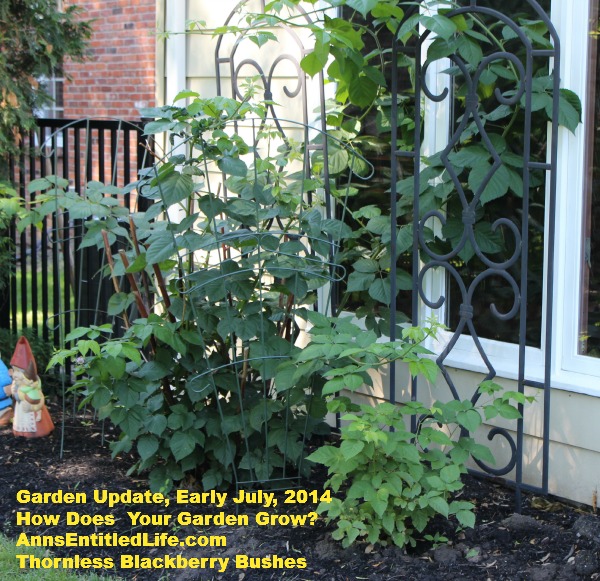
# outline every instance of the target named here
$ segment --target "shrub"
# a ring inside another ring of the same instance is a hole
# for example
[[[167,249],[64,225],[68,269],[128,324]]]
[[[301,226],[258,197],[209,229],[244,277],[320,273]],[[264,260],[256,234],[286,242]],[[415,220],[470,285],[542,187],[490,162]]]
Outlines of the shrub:
[[[36,196],[37,206],[19,223],[21,228],[58,208],[68,208],[71,219],[87,220],[82,244],[106,253],[108,264],[105,273],[116,285],[107,312],[118,320],[116,327],[110,324],[75,329],[66,339],[70,346],[53,357],[51,366],[73,359],[78,361],[76,391],[122,430],[121,440],[113,445],[114,454],[135,448],[139,456],[138,470],[150,470],[150,487],[165,490],[190,472],[208,489],[240,482],[269,482],[308,472],[303,442],[313,434],[329,432],[323,420],[326,410],[319,383],[313,384],[309,374],[291,383],[275,379],[277,366],[292,357],[298,335],[316,301],[316,293],[338,275],[327,258],[335,253],[332,246],[352,231],[340,221],[323,217],[318,196],[306,193],[323,185],[318,176],[306,176],[302,167],[304,152],[267,124],[263,107],[225,98],[203,99],[188,91],[180,96],[192,99],[186,107],[170,106],[143,112],[158,119],[145,127],[148,134],[169,130],[185,136],[184,153],[169,153],[160,165],[143,171],[139,181],[122,190],[92,181],[81,195],[67,190],[66,181],[49,176],[32,182],[29,189],[46,191]],[[134,189],[153,204],[145,213],[129,212],[118,200]],[[241,136],[243,123],[252,116],[256,130],[250,145]],[[224,173],[227,196],[211,184],[215,174]]]
[[[313,452],[307,459],[327,466],[329,478],[325,485],[341,495],[330,502],[321,502],[317,510],[338,524],[333,536],[346,547],[358,539],[385,544],[390,541],[399,546],[415,545],[418,537],[436,515],[454,516],[461,527],[473,527],[475,520],[472,502],[451,499],[463,486],[462,477],[466,472],[469,458],[494,465],[494,459],[488,447],[476,442],[472,436],[482,423],[482,412],[488,420],[498,416],[510,419],[520,418],[520,413],[516,405],[533,400],[519,392],[505,391],[493,381],[485,381],[480,385],[477,397],[472,400],[437,402],[428,407],[419,402],[409,402],[397,405],[382,403],[375,406],[353,404],[347,397],[338,395],[341,390],[357,391],[363,384],[372,384],[372,377],[368,372],[398,360],[407,364],[412,375],[422,374],[433,382],[438,372],[435,362],[423,356],[429,353],[423,344],[427,337],[434,336],[441,325],[431,320],[425,328],[411,327],[404,329],[402,341],[377,343],[375,333],[362,331],[350,321],[314,314],[309,317],[316,325],[311,331],[312,341],[293,361],[281,366],[295,368],[294,373],[318,372],[325,381],[322,394],[333,395],[328,402],[329,412],[342,412],[341,442],[339,446],[326,445]],[[410,431],[410,418],[415,418],[417,431]],[[443,540],[437,531],[428,538]],[[479,396],[485,396],[486,401],[479,402]]]

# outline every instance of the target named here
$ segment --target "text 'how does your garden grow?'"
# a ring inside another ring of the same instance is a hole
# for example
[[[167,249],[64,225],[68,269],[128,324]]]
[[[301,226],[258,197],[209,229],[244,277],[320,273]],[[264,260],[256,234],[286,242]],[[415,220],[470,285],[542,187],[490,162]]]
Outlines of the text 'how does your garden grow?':
[[[14,524],[21,530],[15,545],[23,552],[15,555],[20,569],[186,569],[209,569],[222,573],[229,569],[305,569],[307,565],[306,557],[285,555],[248,555],[244,547],[230,546],[227,532],[237,527],[257,526],[288,527],[313,527],[318,517],[312,505],[331,502],[330,490],[287,490],[281,494],[270,491],[241,489],[233,493],[215,491],[201,492],[178,490],[169,496],[157,492],[94,490],[92,495],[74,490],[44,492],[22,489],[16,493],[16,500],[24,509],[16,511]],[[124,552],[116,557],[78,555],[76,550],[81,547],[119,547]],[[38,556],[27,553],[30,547],[73,549],[68,556]],[[110,530],[118,518],[129,519],[130,534],[121,534]],[[201,534],[194,527],[223,527],[217,531],[224,534]],[[47,532],[42,535],[31,535],[27,527],[47,525]],[[181,505],[181,510],[172,514],[160,512],[172,504]],[[125,507],[124,516],[117,517],[110,510]],[[211,553],[202,557],[198,549],[207,549]]]

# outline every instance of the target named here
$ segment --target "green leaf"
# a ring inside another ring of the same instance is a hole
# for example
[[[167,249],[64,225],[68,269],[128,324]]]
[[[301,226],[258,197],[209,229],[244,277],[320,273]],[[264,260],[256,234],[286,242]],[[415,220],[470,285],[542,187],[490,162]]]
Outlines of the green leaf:
[[[153,469],[150,473],[148,478],[151,490],[154,492],[159,492],[168,493],[171,489],[173,485],[173,482],[170,476],[167,475],[167,471],[166,466],[162,465]]]
[[[266,31],[264,32],[260,32],[256,34],[251,35],[247,37],[259,47],[263,46],[265,44],[270,40],[277,41],[277,37],[271,32]]]
[[[161,133],[170,129],[174,124],[172,120],[162,119],[158,121],[152,121],[148,123],[144,126],[144,131],[145,135],[150,135],[154,134]]]
[[[92,402],[95,408],[99,408],[104,406],[110,402],[112,398],[111,392],[104,386],[101,386],[96,389],[92,398]]]
[[[421,22],[425,27],[433,32],[438,36],[445,40],[450,39],[454,33],[458,31],[457,25],[450,19],[440,14],[437,14],[432,16],[421,16]]]
[[[140,456],[143,461],[147,459],[157,452],[159,446],[159,442],[157,438],[149,435],[139,437],[137,444],[137,449]]]
[[[303,58],[300,63],[301,68],[311,77],[320,72],[321,72],[327,63],[329,58],[329,45],[322,44],[317,42],[314,50]]]
[[[469,145],[460,149],[459,151],[450,153],[448,159],[453,166],[461,168],[465,167],[474,168],[481,164],[487,163],[490,158],[490,152],[484,147],[480,145]]]
[[[346,5],[360,13],[365,19],[369,12],[375,8],[380,0],[347,0]]]
[[[384,500],[378,498],[374,498],[369,501],[373,509],[377,515],[381,518],[385,513],[388,507],[388,502]]]
[[[397,34],[397,38],[401,39],[405,39],[408,35],[418,34],[419,23],[422,15],[418,12],[414,14],[408,18],[403,21],[401,26]]]
[[[116,379],[120,379],[124,376],[126,369],[126,363],[124,359],[120,357],[111,357],[104,360],[107,361],[109,374]]]
[[[457,51],[457,41],[454,39],[445,40],[440,37],[434,40],[428,48],[427,55],[428,60],[433,61],[438,60],[451,55]]]
[[[479,44],[468,37],[468,36],[462,35],[458,38],[458,52],[468,64],[476,66],[480,63],[483,57],[483,52]]]
[[[146,253],[146,257],[148,264],[158,264],[170,258],[177,253],[177,246],[172,233],[168,232],[158,232],[151,237],[150,245]]]
[[[227,175],[231,175],[241,177],[246,177],[248,170],[247,166],[244,161],[238,158],[231,157],[225,156],[218,161],[218,165],[220,170]]]
[[[340,453],[336,447],[327,445],[319,448],[314,452],[305,458],[310,461],[329,466],[336,462]]]
[[[366,480],[357,480],[355,479],[349,489],[347,495],[347,499],[370,498],[374,498],[376,495],[376,491],[373,485],[370,481]]]
[[[171,375],[171,370],[166,366],[157,361],[149,361],[144,363],[140,369],[135,373],[140,377],[145,379],[149,381],[155,381],[161,379],[166,376]]]
[[[440,470],[440,478],[446,483],[452,483],[460,479],[461,475],[460,470],[456,465],[451,464],[451,465],[446,466]]]
[[[127,411],[119,426],[130,439],[134,440],[137,436],[142,425],[143,418],[142,409],[140,406],[136,406]]]
[[[482,419],[478,411],[472,409],[463,411],[457,413],[457,420],[460,425],[464,427],[470,432],[474,432],[478,429],[482,422]]]
[[[343,148],[336,146],[332,144],[329,149],[328,154],[328,161],[330,173],[333,175],[339,174],[348,168],[349,162],[349,154],[347,150]]]
[[[340,446],[340,449],[345,459],[350,459],[354,457],[360,453],[363,449],[365,445],[365,442],[361,440],[344,440]]]
[[[360,259],[356,261],[353,265],[354,270],[363,273],[374,273],[379,271],[379,264],[376,260],[364,258],[360,258]]]
[[[175,432],[171,438],[169,445],[175,459],[178,461],[189,455],[194,451],[196,444],[195,438],[187,432]]]
[[[411,513],[411,520],[414,527],[417,532],[422,532],[428,524],[429,519],[424,511],[418,511],[418,510]]]
[[[374,299],[386,305],[389,305],[391,300],[391,287],[390,282],[388,278],[383,279],[377,278],[373,282],[368,291],[370,296]]]
[[[358,292],[362,291],[369,290],[372,284],[375,279],[375,274],[367,274],[360,272],[351,272],[348,277],[347,284],[347,292]]]
[[[134,273],[141,272],[147,265],[146,261],[146,257],[145,253],[140,253],[142,254],[137,255],[134,261],[129,266],[126,270],[127,273]]]
[[[166,206],[171,206],[189,198],[194,190],[194,182],[191,176],[174,171],[169,173],[166,177],[158,176],[157,181],[157,186],[160,197]]]
[[[111,296],[109,300],[107,310],[108,314],[113,316],[122,314],[134,301],[134,298],[132,294],[124,293],[125,292],[120,292]]]
[[[461,526],[468,528],[474,528],[476,520],[475,514],[471,511],[467,510],[460,510],[456,512],[456,517]]]
[[[480,200],[483,205],[506,194],[509,188],[510,178],[507,168],[501,164],[492,175],[482,192]],[[485,180],[488,177],[492,167],[489,163],[482,163],[473,168],[469,175],[468,181],[469,187],[474,194],[479,191]]]
[[[343,377],[336,377],[326,382],[322,390],[322,395],[328,395],[333,394],[345,389],[346,385]]]
[[[441,514],[448,519],[449,513],[449,508],[448,504],[446,500],[439,496],[434,496],[428,499],[428,504],[437,512]]]
[[[366,108],[376,99],[378,91],[378,85],[368,77],[363,75],[354,77],[349,84],[348,91],[350,101],[356,106]]]
[[[173,100],[174,103],[180,100],[190,98],[197,98],[200,96],[197,92],[189,90],[183,90],[178,93]]]
[[[559,116],[558,120],[559,124],[565,127],[574,134],[577,127],[581,122],[582,107],[578,96],[573,92],[567,89],[560,89],[559,104]],[[547,106],[546,111],[549,118],[552,119],[552,111]]]
[[[472,442],[468,449],[472,456],[477,459],[481,461],[485,462],[491,465],[495,465],[496,463],[495,459],[488,447],[483,445]]]
[[[281,365],[278,369],[274,379],[275,385],[278,393],[291,389],[296,385],[298,381],[295,375],[296,371],[296,367],[287,362]]]
[[[517,408],[505,402],[498,401],[493,403],[498,411],[501,417],[511,420],[520,419],[521,415]]]
[[[149,417],[145,423],[146,429],[152,434],[159,436],[161,436],[167,427],[167,420],[165,416],[161,414],[157,414]]]

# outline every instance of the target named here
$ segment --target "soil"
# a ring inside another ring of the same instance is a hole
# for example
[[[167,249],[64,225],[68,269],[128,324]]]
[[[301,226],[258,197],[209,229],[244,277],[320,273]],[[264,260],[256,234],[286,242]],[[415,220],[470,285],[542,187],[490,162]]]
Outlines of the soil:
[[[370,546],[364,543],[345,549],[329,536],[334,527],[317,518],[313,526],[257,526],[252,515],[259,512],[307,514],[315,505],[286,505],[280,492],[278,508],[249,507],[238,513],[250,515],[248,526],[197,526],[174,523],[177,513],[214,514],[222,511],[235,516],[236,508],[229,499],[223,507],[178,504],[173,500],[169,507],[144,504],[117,504],[112,508],[92,502],[94,490],[145,492],[148,487],[143,479],[126,475],[133,461],[130,456],[122,455],[113,460],[107,446],[102,444],[102,425],[83,415],[68,414],[65,423],[63,459],[60,458],[61,436],[61,410],[50,408],[57,428],[50,437],[34,440],[13,437],[10,429],[0,429],[0,485],[4,492],[0,498],[0,521],[3,533],[16,540],[23,531],[29,535],[63,535],[68,532],[83,534],[114,532],[130,536],[138,532],[167,532],[182,539],[189,535],[214,538],[225,537],[226,546],[201,548],[169,547],[81,547],[75,548],[53,547],[48,554],[58,557],[114,558],[116,568],[95,570],[105,575],[145,581],[272,580],[409,580],[428,581],[485,580],[536,581],[600,579],[600,518],[589,509],[576,508],[551,499],[525,495],[522,514],[514,514],[514,492],[496,483],[469,477],[460,497],[476,503],[477,522],[475,528],[457,532],[444,518],[435,522],[436,529],[449,538],[448,544],[434,547],[424,542],[415,549],[404,551],[394,547]],[[229,564],[223,574],[210,567],[192,569],[120,568],[120,553],[148,558],[180,555],[185,558],[230,558]],[[15,493],[20,490],[39,492],[67,491],[87,493],[86,505],[52,504],[48,505],[18,504]],[[236,568],[236,554],[265,558],[274,554],[283,559],[306,560],[306,568]],[[113,514],[115,525],[67,525],[65,519],[67,511],[97,515]],[[17,526],[16,514],[30,510],[32,514],[61,514],[58,525]],[[134,527],[127,513],[132,511],[158,515],[173,515],[168,526]],[[316,474],[312,482],[306,483],[306,489],[318,489],[323,475]],[[106,425],[106,438],[115,437]],[[28,554],[27,546],[21,546],[22,554]]]

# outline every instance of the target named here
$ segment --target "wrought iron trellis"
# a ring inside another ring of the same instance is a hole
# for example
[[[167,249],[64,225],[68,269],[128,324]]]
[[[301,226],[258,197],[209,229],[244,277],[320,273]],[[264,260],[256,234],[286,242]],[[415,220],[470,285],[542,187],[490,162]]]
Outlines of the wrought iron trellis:
[[[514,477],[506,480],[516,487],[516,504],[520,506],[522,489],[548,493],[550,385],[553,262],[559,96],[559,75],[554,73],[552,81],[552,115],[547,157],[544,161],[536,160],[531,150],[532,104],[534,59],[545,59],[549,71],[560,69],[560,47],[558,35],[548,15],[535,0],[524,3],[547,28],[550,41],[548,46],[537,46],[510,16],[490,7],[488,3],[472,0],[444,14],[449,18],[460,16],[498,23],[510,31],[510,35],[520,43],[522,57],[497,47],[484,55],[477,66],[471,66],[458,54],[449,55],[450,66],[463,78],[466,89],[462,119],[449,123],[447,143],[438,154],[445,171],[450,175],[454,190],[462,208],[462,234],[459,241],[447,252],[436,251],[426,237],[426,229],[434,222],[445,224],[444,208],[420,212],[419,194],[422,190],[423,124],[436,122],[426,118],[422,122],[420,106],[415,107],[415,147],[413,152],[395,151],[392,157],[392,187],[391,191],[392,229],[396,225],[397,181],[397,165],[403,158],[414,161],[413,325],[419,323],[423,306],[434,313],[448,307],[448,291],[438,297],[428,296],[427,279],[436,269],[444,273],[446,290],[450,279],[454,280],[461,296],[457,324],[451,329],[448,342],[436,361],[452,397],[460,400],[457,386],[445,363],[462,335],[468,333],[485,369],[484,380],[496,377],[496,369],[474,324],[474,296],[480,284],[491,277],[501,277],[512,294],[512,307],[503,313],[491,302],[489,309],[498,321],[518,319],[518,353],[517,372],[519,392],[524,393],[526,387],[539,389],[543,395],[542,462],[540,485],[525,483],[523,478],[524,422],[522,418],[515,421],[514,430],[495,426],[487,433],[488,440],[503,438],[510,451],[510,457],[504,466],[493,467],[475,459],[477,473],[506,477],[512,473]],[[514,252],[506,260],[497,261],[481,248],[474,231],[477,213],[483,206],[482,193],[504,162],[487,134],[479,94],[482,73],[491,62],[509,62],[518,74],[518,82],[512,93],[496,90],[495,97],[499,105],[521,104],[524,112],[523,141],[520,145],[523,151],[521,224],[517,224],[505,217],[498,218],[492,226],[493,230],[502,229],[513,237]],[[544,322],[541,344],[544,356],[544,376],[542,382],[527,378],[526,322],[527,324],[531,177],[534,171],[545,171],[547,183],[545,239],[546,255]],[[413,45],[404,46],[398,38],[393,45],[393,118],[397,117],[398,72],[397,61],[399,54],[407,54],[415,58],[415,104],[432,103],[439,107],[452,107],[453,93],[451,85],[438,94],[431,88],[428,73],[435,60],[428,57],[427,48],[434,34],[425,30]],[[469,124],[476,126],[480,145],[488,151],[493,163],[478,187],[469,188],[462,168],[457,169],[450,160],[452,152],[460,148],[461,139]],[[483,265],[481,272],[470,282],[462,278],[455,265],[460,252],[468,242]],[[395,400],[395,369],[390,373],[391,399]],[[412,384],[410,396],[415,401],[419,395],[417,381]],[[396,124],[392,123],[392,144],[396,143]],[[474,404],[480,398],[477,390],[470,398]],[[392,236],[391,255],[395,256],[395,236]],[[396,324],[392,318],[391,335],[394,340]]]
[[[316,75],[313,85],[309,88],[307,75],[301,68],[300,61],[310,50],[304,45],[304,40],[295,28],[282,21],[275,27],[280,45],[289,40],[289,52],[279,54],[270,51],[271,58],[262,62],[248,56],[245,47],[252,45],[248,37],[252,31],[248,30],[236,36],[231,46],[227,47],[224,41],[227,35],[219,35],[215,51],[215,72],[217,95],[223,95],[226,91],[233,98],[242,100],[246,98],[242,84],[249,78],[258,77],[262,86],[262,98],[267,105],[267,118],[261,124],[262,130],[267,122],[273,123],[285,141],[289,139],[288,132],[302,128],[305,151],[303,172],[310,176],[311,159],[310,152],[320,151],[323,162],[323,198],[326,218],[333,218],[334,212],[330,190],[325,87],[323,73]],[[297,19],[304,25],[312,24],[311,19],[301,6],[295,6],[290,12],[290,19]],[[248,0],[241,0],[224,21],[224,26],[230,25],[242,8],[248,9]],[[301,119],[289,119],[289,109],[296,102],[301,112]],[[310,105],[318,110],[319,117],[316,123],[309,112]],[[259,13],[265,13],[265,0],[258,0]],[[318,138],[311,141],[311,126],[315,128]],[[331,295],[330,312],[335,312],[334,296]],[[311,88],[317,92],[317,99],[311,94]],[[229,76],[229,88],[225,81]],[[287,111],[282,118],[281,111]]]
[[[304,447],[311,420],[311,409],[315,404],[311,389],[306,392],[306,409],[291,403],[284,390],[279,391],[268,374],[268,367],[285,360],[285,356],[269,354],[265,341],[265,330],[271,323],[264,316],[270,286],[277,281],[268,260],[271,255],[283,261],[282,267],[274,270],[285,280],[293,270],[293,276],[308,277],[312,275],[326,282],[318,291],[320,308],[334,311],[332,288],[340,277],[332,258],[340,241],[333,235],[325,239],[316,238],[308,232],[291,231],[277,218],[255,227],[245,226],[230,232],[217,232],[217,257],[213,264],[191,275],[186,296],[195,317],[199,317],[198,305],[205,291],[207,277],[215,277],[224,288],[235,282],[236,275],[227,271],[228,256],[220,251],[244,241],[245,245],[239,261],[246,265],[236,276],[259,281],[256,302],[261,304],[261,320],[257,338],[242,346],[236,333],[230,332],[231,360],[215,369],[206,349],[206,370],[191,378],[190,383],[212,391],[222,423],[223,440],[228,449],[236,488],[260,485],[289,488],[300,484],[300,476],[305,472],[302,460],[293,462],[294,424],[301,427],[303,432],[297,444]],[[322,187],[324,219],[332,219],[334,211],[330,193],[324,86],[322,74],[315,80],[316,97],[310,94],[307,75],[301,70],[300,61],[308,52],[300,34],[283,22],[274,27],[280,44],[288,43],[287,52],[264,51],[258,55],[251,52],[257,48],[248,39],[251,30],[235,35],[218,36],[215,52],[215,71],[217,95],[226,95],[239,101],[250,98],[242,84],[249,78],[259,87],[259,99],[266,104],[266,116],[235,122],[234,131],[249,134],[248,142],[253,144],[251,170],[255,172],[262,153],[259,136],[273,127],[286,152],[291,152],[293,137],[297,136],[304,145],[302,161],[296,173],[308,180],[312,175],[312,157],[316,152],[323,160]],[[230,400],[238,405],[240,420],[244,426],[252,425],[252,413],[257,410],[262,419],[262,451],[256,448],[257,434],[246,428],[237,445],[225,429],[226,421],[223,408]],[[236,386],[225,398],[214,374],[234,372]],[[270,460],[270,444],[283,428],[286,443],[280,460]],[[283,403],[284,426],[277,431],[269,420],[274,400]],[[251,381],[262,399],[250,412],[252,390],[246,388],[247,369],[259,370]],[[292,295],[286,298],[288,311],[302,308],[302,298]],[[226,18],[224,26],[231,24],[243,5],[246,10],[249,4],[243,0]],[[309,112],[310,107],[318,107],[320,120],[312,127]],[[231,301],[223,307],[231,319],[239,315]],[[306,24],[311,20],[298,6],[293,13]],[[314,199],[315,191],[301,191],[309,205]],[[236,446],[245,454],[238,467],[234,451]],[[224,178],[220,195],[226,200],[230,195]],[[316,246],[327,249],[323,256],[313,252]],[[292,256],[286,248],[291,244],[298,245]],[[256,4],[262,13],[265,9],[265,2],[261,0]]]

